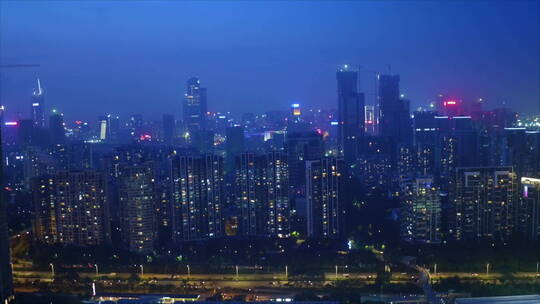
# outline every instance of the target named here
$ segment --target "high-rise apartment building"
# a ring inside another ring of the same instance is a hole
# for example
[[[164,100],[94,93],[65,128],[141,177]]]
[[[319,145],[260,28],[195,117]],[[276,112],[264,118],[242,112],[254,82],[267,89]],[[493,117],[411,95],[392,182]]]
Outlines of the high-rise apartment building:
[[[117,185],[120,219],[120,226],[123,244],[131,251],[144,253],[153,250],[155,238],[155,196],[154,187],[155,183],[153,162],[145,162],[137,164],[121,164],[118,170]]]
[[[450,199],[454,209],[454,217],[452,232],[457,240],[475,240],[484,238],[505,240],[514,232],[516,217],[517,201],[517,177],[512,167],[460,167],[455,169],[455,173],[450,189]]]
[[[280,151],[272,151],[260,155],[250,152],[244,152],[237,158],[236,165],[236,173],[235,186],[236,200],[241,212],[239,224],[240,233],[243,235],[252,235],[286,237],[289,236],[289,229],[290,207],[289,203],[288,168],[286,154]]]
[[[401,203],[400,214],[401,233],[402,239],[409,242],[426,243],[437,243],[441,242],[441,204],[438,187],[434,184],[434,179],[430,177],[420,177],[402,181],[401,186],[401,194],[400,199]]]
[[[343,175],[343,161],[336,158],[325,157],[319,160],[306,161],[307,217],[307,236],[314,238],[335,238],[341,236],[343,232],[344,226],[345,209],[340,200],[340,192]]]
[[[223,186],[224,182],[223,171],[223,158],[214,154],[192,155],[177,155],[172,162],[172,222],[173,240],[176,241],[202,239],[221,236],[223,232],[222,210],[224,201]]]
[[[540,240],[540,178],[521,177],[521,185],[520,198],[517,222],[517,229],[527,238],[531,240]]]
[[[108,204],[105,188],[105,178],[103,174],[94,170],[78,171],[72,171],[62,170],[50,175],[39,177],[32,180],[32,188],[35,213],[35,237],[42,242],[51,243],[62,243],[83,246],[98,245],[110,241],[110,234]]]

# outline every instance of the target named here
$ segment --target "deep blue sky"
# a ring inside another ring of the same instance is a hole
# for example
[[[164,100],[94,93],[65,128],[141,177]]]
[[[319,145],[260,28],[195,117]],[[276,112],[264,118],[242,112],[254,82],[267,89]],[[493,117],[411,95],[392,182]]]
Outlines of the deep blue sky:
[[[191,2],[123,1],[2,1],[0,5],[0,63],[41,63],[41,69],[4,69],[1,74],[2,100],[10,112],[20,111],[25,117],[29,111],[29,98],[36,74],[41,78],[49,106],[54,105],[66,113],[69,120],[80,118],[94,120],[102,113],[118,113],[123,116],[139,112],[156,119],[165,112],[179,115],[186,78],[197,75],[208,89],[210,110],[241,112],[286,109],[292,102],[330,108],[336,107],[335,69],[340,63],[359,64],[366,68],[385,72],[389,63],[393,72],[401,74],[401,88],[415,106],[426,104],[439,92],[465,98],[486,98],[491,108],[506,103],[521,112],[540,112],[540,6],[538,1],[409,1],[402,3],[387,1],[310,2],[290,1]],[[363,87],[372,93],[374,85],[365,83]]]

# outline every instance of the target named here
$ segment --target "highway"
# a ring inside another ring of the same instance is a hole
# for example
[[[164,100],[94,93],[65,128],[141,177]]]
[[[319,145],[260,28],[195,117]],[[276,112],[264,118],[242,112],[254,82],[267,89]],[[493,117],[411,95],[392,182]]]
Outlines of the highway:
[[[357,280],[365,282],[370,282],[376,280],[376,273],[338,273],[337,278],[335,272],[327,272],[321,279],[308,279],[290,276],[287,278],[285,273],[254,273],[244,274],[240,272],[237,277],[235,273],[225,274],[193,274],[187,275],[186,273],[174,274],[150,273],[144,273],[141,278],[140,271],[138,274],[141,279],[148,280],[154,280],[166,282],[219,282],[233,286],[245,284],[241,282],[258,282],[267,286],[289,282],[305,282],[310,281],[326,284],[345,279]],[[455,277],[463,279],[486,280],[495,281],[503,276],[499,273],[482,274],[467,272],[449,272],[437,273],[436,275],[430,274],[428,270],[419,266],[411,266],[418,274],[392,272],[392,282],[426,281],[437,280],[444,278]],[[104,273],[86,272],[78,272],[79,277],[102,280],[127,280],[133,273],[118,273],[112,272]],[[21,279],[46,280],[51,278],[52,274],[50,271],[22,270],[15,268],[14,273],[14,278]],[[529,280],[536,277],[540,279],[537,273],[523,272],[513,274],[516,279]]]

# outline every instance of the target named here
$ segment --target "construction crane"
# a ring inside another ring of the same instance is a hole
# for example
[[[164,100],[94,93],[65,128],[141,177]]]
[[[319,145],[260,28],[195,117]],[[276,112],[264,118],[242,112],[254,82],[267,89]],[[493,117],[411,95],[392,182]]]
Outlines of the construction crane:
[[[34,67],[40,67],[40,65],[38,64],[3,64],[5,65],[0,65],[0,68],[17,68]]]

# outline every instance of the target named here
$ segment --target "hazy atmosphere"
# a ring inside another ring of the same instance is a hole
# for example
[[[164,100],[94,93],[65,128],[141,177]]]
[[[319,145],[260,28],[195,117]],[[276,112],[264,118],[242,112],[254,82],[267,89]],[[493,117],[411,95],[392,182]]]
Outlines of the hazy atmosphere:
[[[335,68],[342,63],[361,65],[363,69],[387,72],[390,63],[392,72],[402,74],[402,89],[415,107],[425,105],[439,92],[465,99],[482,97],[489,101],[486,107],[495,107],[505,102],[519,111],[540,111],[539,6],[538,1],[423,1],[414,3],[374,2],[324,2],[267,1],[230,3],[216,1],[202,2],[161,3],[156,1],[123,2],[81,1],[1,1],[1,35],[0,64],[41,64],[41,68],[1,70],[2,99],[12,115],[18,111],[24,117],[28,109],[27,104],[37,76],[41,78],[49,107],[56,106],[71,119],[93,119],[104,112],[125,116],[137,112],[156,117],[164,113],[180,113],[186,78],[196,75],[208,90],[209,109],[216,111],[248,111],[261,112],[296,102],[313,107],[331,107],[335,102]],[[361,73],[361,87],[368,94],[366,104],[373,103],[372,73]]]

